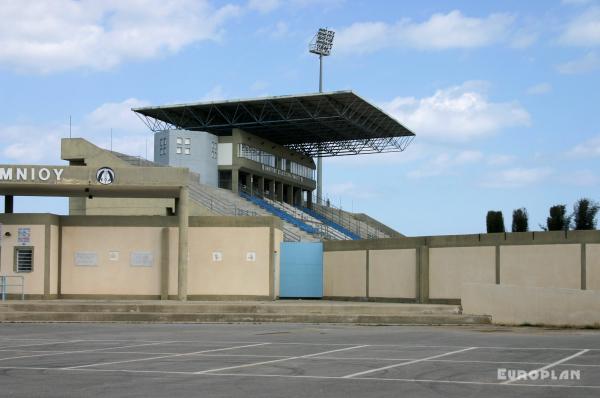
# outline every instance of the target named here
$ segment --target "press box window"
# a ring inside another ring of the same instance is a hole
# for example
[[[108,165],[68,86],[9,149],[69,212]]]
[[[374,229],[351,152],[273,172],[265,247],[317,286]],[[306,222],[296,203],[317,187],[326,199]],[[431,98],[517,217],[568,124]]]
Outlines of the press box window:
[[[15,262],[14,271],[17,273],[29,273],[33,271],[33,261],[34,251],[33,247],[15,247]]]

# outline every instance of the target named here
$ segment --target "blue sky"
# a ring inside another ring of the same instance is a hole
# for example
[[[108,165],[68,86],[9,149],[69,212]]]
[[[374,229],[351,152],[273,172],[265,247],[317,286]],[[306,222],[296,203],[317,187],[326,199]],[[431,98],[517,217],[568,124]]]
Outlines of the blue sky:
[[[410,236],[484,232],[486,210],[502,210],[509,225],[513,208],[527,207],[532,230],[545,221],[549,206],[563,202],[570,207],[580,197],[600,198],[600,2],[591,0],[485,1],[422,1],[298,0],[204,1],[200,0],[44,1],[9,0],[0,3],[0,163],[60,164],[59,139],[68,135],[71,114],[73,133],[106,148],[112,127],[115,150],[144,156],[152,135],[129,109],[136,106],[191,101],[315,92],[318,85],[318,61],[307,52],[307,44],[318,27],[327,26],[337,31],[332,55],[325,60],[325,91],[351,89],[385,109],[418,135],[405,153],[325,159],[325,194],[346,209],[368,213]],[[17,198],[16,211],[67,213],[66,199]]]

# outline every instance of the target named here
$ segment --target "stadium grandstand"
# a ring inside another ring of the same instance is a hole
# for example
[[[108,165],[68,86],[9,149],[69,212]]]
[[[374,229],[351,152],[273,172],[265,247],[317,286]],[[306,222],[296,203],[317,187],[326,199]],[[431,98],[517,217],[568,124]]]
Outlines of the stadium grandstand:
[[[364,214],[355,214],[336,207],[314,195],[316,187],[314,158],[404,151],[414,137],[413,133],[387,114],[351,91],[283,96],[138,108],[132,109],[154,133],[154,161],[104,150],[81,140],[64,140],[62,158],[69,161],[71,165],[88,164],[102,152],[111,167],[184,167],[190,170],[189,192],[192,205],[191,214],[249,216],[274,215],[283,220],[285,241],[355,240],[402,236],[397,231]],[[84,198],[70,198],[70,215],[131,214],[165,215],[174,213],[175,204],[166,199],[132,199],[125,201],[112,198]]]

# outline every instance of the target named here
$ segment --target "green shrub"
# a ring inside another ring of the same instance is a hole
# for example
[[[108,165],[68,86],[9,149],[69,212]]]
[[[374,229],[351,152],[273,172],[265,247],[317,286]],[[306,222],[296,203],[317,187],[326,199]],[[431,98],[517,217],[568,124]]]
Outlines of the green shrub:
[[[600,208],[597,203],[591,200],[586,198],[582,198],[576,202],[574,206],[573,221],[573,229],[578,230],[592,230],[596,229],[596,217],[597,213]]]
[[[528,225],[528,214],[526,208],[522,208],[513,210],[512,228],[512,232],[526,232],[529,230]]]
[[[550,207],[549,212],[549,217],[547,218],[545,230],[550,231],[564,231],[568,230],[571,222],[571,217],[567,216],[566,209],[566,205],[562,204]]]
[[[503,215],[501,211],[488,211],[486,218],[486,225],[488,233],[500,233],[505,232],[505,229]]]

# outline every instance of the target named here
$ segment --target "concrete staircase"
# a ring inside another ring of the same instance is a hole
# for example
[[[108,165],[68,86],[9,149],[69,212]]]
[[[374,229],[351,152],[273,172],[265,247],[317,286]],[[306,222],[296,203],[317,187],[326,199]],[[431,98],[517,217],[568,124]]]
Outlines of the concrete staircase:
[[[169,323],[236,323],[251,322],[266,323],[270,322],[405,325],[444,325],[485,324],[490,323],[490,318],[486,316],[469,315],[461,314],[460,306],[386,303],[368,303],[324,301],[226,302],[189,302],[159,301],[92,301],[70,300],[51,300],[49,301],[16,301],[0,303],[0,322],[146,322]]]
[[[272,216],[272,214],[252,203],[244,199],[231,191],[198,183],[198,175],[192,173],[189,187],[190,193],[190,199],[194,202],[206,208],[215,214],[220,215],[251,216]],[[310,242],[319,241],[319,238],[308,233],[289,223],[284,221],[283,229],[285,241],[305,241]]]

